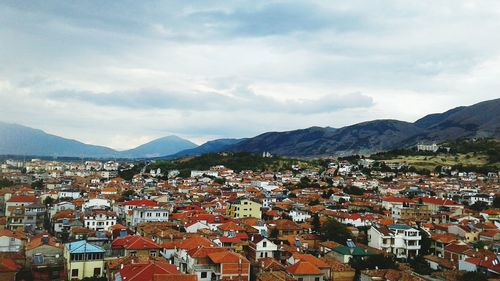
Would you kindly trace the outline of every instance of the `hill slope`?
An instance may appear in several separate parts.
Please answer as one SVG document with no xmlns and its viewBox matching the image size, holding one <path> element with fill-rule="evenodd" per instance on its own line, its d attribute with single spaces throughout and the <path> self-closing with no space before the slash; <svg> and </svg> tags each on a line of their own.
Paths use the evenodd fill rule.
<svg viewBox="0 0 500 281">
<path fill-rule="evenodd" d="M 197 145 L 185 139 L 175 136 L 168 136 L 166 137 L 160 138 L 139 146 L 133 149 L 123 151 L 119 153 L 121 157 L 128 158 L 148 158 L 174 154 L 180 151 L 197 147 Z"/>
<path fill-rule="evenodd" d="M 72 139 L 68 139 L 45 133 L 41 130 L 31 128 L 20 125 L 0 122 L 0 154 L 27 155 L 47 156 L 98 157 L 116 157 L 118 153 L 114 150 L 106 147 L 86 144 Z"/>
</svg>

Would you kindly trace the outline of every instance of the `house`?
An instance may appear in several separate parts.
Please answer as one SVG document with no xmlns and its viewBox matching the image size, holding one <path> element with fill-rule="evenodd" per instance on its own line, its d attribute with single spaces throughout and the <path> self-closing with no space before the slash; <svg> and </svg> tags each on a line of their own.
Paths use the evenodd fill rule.
<svg viewBox="0 0 500 281">
<path fill-rule="evenodd" d="M 291 217 L 294 222 L 304 222 L 312 217 L 311 216 L 308 212 L 307 212 L 295 209 L 289 212 L 289 216 Z"/>
<path fill-rule="evenodd" d="M 26 233 L 27 232 L 32 232 L 36 230 L 40 230 L 43 229 L 43 226 L 46 213 L 46 206 L 42 204 L 36 203 L 25 206 L 24 219 L 23 221 Z"/>
<path fill-rule="evenodd" d="M 153 260 L 145 263 L 131 263 L 124 265 L 122 263 L 122 268 L 116 273 L 113 280 L 116 281 L 142 281 L 146 280 L 169 281 L 197 281 L 197 275 L 187 275 L 183 274 L 177 269 L 175 265 L 170 264 L 166 262 Z"/>
<path fill-rule="evenodd" d="M 82 240 L 65 244 L 64 247 L 64 257 L 66 261 L 67 276 L 69 280 L 75 279 L 82 279 L 86 277 L 102 277 L 104 272 L 104 256 L 105 250 L 102 248 Z"/>
<path fill-rule="evenodd" d="M 229 251 L 223 252 L 217 252 L 208 254 L 209 261 L 214 267 L 216 276 L 219 276 L 219 280 L 231 280 L 235 279 L 240 280 L 250 280 L 250 262 L 243 256 L 237 253 Z"/>
<path fill-rule="evenodd" d="M 306 261 L 298 261 L 298 262 L 292 265 L 291 265 L 286 269 L 288 273 L 292 275 L 293 279 L 296 281 L 319 281 L 322 279 L 323 275 L 320 269 L 311 263 Z"/>
<path fill-rule="evenodd" d="M 278 236 L 295 235 L 300 234 L 304 232 L 304 230 L 301 226 L 294 222 L 290 220 L 284 219 L 278 219 L 280 220 L 275 220 L 271 222 L 270 223 L 270 227 L 276 231 L 278 235 Z"/>
<path fill-rule="evenodd" d="M 420 242 L 422 238 L 418 230 L 403 224 L 392 224 L 388 226 L 380 225 L 381 226 L 372 225 L 368 232 L 369 246 L 389 253 L 393 253 L 398 259 L 407 259 L 417 256 L 421 247 Z"/>
<path fill-rule="evenodd" d="M 6 258 L 2 258 L 1 260 L 0 258 L 0 280 L 5 281 L 16 281 L 18 272 L 22 269 L 22 265 L 17 264 L 13 259 Z"/>
<path fill-rule="evenodd" d="M 0 231 L 0 252 L 19 252 L 22 250 L 23 246 L 23 242 L 22 238 L 19 233 L 4 229 Z"/>
<path fill-rule="evenodd" d="M 246 199 L 239 199 L 235 200 L 229 201 L 226 209 L 226 213 L 229 217 L 234 218 L 243 218 L 248 217 L 261 218 L 262 214 L 261 209 L 262 205 L 256 202 Z"/>
<path fill-rule="evenodd" d="M 64 279 L 66 276 L 64 268 L 65 263 L 63 256 L 63 245 L 58 242 L 54 237 L 45 234 L 31 239 L 25 246 L 26 254 L 26 266 L 30 269 L 34 279 L 42 281 L 57 279 Z"/>
<path fill-rule="evenodd" d="M 82 197 L 81 192 L 79 189 L 61 189 L 58 194 L 58 198 L 68 198 L 77 199 L 81 197 Z"/>
<path fill-rule="evenodd" d="M 114 239 L 111 246 L 113 255 L 119 256 L 123 256 L 142 257 L 147 259 L 150 257 L 159 257 L 160 255 L 161 246 L 157 244 L 152 240 L 141 236 L 126 236 Z"/>
<path fill-rule="evenodd" d="M 333 248 L 331 252 L 326 255 L 331 256 L 334 258 L 338 261 L 345 264 L 350 262 L 349 261 L 353 258 L 363 258 L 371 256 L 376 255 L 376 253 L 365 248 L 358 247 L 351 241 L 353 240 L 348 240 L 347 242 L 347 246 L 341 245 L 338 246 Z"/>
<path fill-rule="evenodd" d="M 156 207 L 150 208 L 152 207 L 140 207 L 138 208 L 134 208 L 132 212 L 131 225 L 131 226 L 135 226 L 141 223 L 148 222 L 167 222 L 169 219 L 169 212 L 166 208 Z"/>
<path fill-rule="evenodd" d="M 326 263 L 322 260 L 310 254 L 294 253 L 292 255 L 287 261 L 290 264 L 296 264 L 301 262 L 305 262 L 309 263 L 319 270 L 324 280 L 330 280 L 331 278 L 331 266 Z M 297 270 L 294 274 L 294 275 L 298 275 Z M 310 279 L 313 276 L 309 276 Z M 300 278 L 302 277 L 297 277 Z"/>
<path fill-rule="evenodd" d="M 260 235 L 255 235 L 251 237 L 251 238 L 246 249 L 247 257 L 251 262 L 255 262 L 262 258 L 274 258 L 275 253 L 278 249 L 278 246 L 270 240 Z"/>
<path fill-rule="evenodd" d="M 12 210 L 13 210 L 17 207 L 22 207 L 33 204 L 38 202 L 38 199 L 34 196 L 18 195 L 20 196 L 13 196 L 8 200 L 6 201 L 5 206 L 5 216 L 8 217 L 11 215 Z"/>
<path fill-rule="evenodd" d="M 106 210 L 102 210 L 94 209 L 95 210 L 86 211 L 84 214 L 84 226 L 90 229 L 95 230 L 103 230 L 108 231 L 111 226 L 115 225 L 117 220 L 117 216 L 115 212 Z"/>
</svg>

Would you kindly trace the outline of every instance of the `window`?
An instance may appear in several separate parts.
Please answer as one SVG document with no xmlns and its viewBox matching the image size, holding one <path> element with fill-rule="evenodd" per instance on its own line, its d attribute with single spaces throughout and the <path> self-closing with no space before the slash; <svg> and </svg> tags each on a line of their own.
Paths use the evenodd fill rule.
<svg viewBox="0 0 500 281">
<path fill-rule="evenodd" d="M 320 281 L 320 278 L 319 277 L 315 277 L 315 281 Z"/>
<path fill-rule="evenodd" d="M 94 276 L 100 276 L 101 272 L 101 268 L 94 268 Z"/>
<path fill-rule="evenodd" d="M 151 258 L 152 257 L 156 257 L 157 253 L 156 250 L 151 250 L 150 253 Z"/>
<path fill-rule="evenodd" d="M 265 240 L 262 245 L 264 248 L 267 247 L 267 243 Z"/>
<path fill-rule="evenodd" d="M 201 278 L 207 278 L 207 272 L 201 272 Z"/>
<path fill-rule="evenodd" d="M 76 269 L 72 269 L 71 277 L 72 276 L 73 277 L 77 277 L 78 275 L 78 271 L 80 270 Z"/>
<path fill-rule="evenodd" d="M 130 251 L 130 256 L 131 256 L 135 257 L 137 253 L 135 252 L 137 251 Z"/>
<path fill-rule="evenodd" d="M 299 276 L 298 281 L 303 281 L 303 279 L 304 278 L 300 277 Z"/>
</svg>

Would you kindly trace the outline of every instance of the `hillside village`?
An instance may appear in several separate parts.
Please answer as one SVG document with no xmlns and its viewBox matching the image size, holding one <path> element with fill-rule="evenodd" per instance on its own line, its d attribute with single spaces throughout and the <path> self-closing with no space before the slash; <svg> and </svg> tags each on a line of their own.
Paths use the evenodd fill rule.
<svg viewBox="0 0 500 281">
<path fill-rule="evenodd" d="M 191 170 L 189 175 L 181 177 L 179 171 L 143 166 L 139 170 L 134 162 L 98 161 L 64 162 L 35 159 L 26 161 L 6 160 L 1 164 L 0 216 L 0 280 L 99 280 L 122 281 L 157 280 L 180 281 L 250 280 L 271 281 L 425 280 L 481 280 L 500 278 L 500 201 L 498 172 L 481 173 L 444 169 L 422 174 L 401 164 L 384 164 L 382 170 L 377 160 L 363 159 L 332 159 L 317 167 L 304 167 L 298 164 L 279 170 L 234 170 L 223 165 L 215 165 L 203 170 Z M 123 178 L 124 171 L 135 171 L 128 179 Z"/>
</svg>

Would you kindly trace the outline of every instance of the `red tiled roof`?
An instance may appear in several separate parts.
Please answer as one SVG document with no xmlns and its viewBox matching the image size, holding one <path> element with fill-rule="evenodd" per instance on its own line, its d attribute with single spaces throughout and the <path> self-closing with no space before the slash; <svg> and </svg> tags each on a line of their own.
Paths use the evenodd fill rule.
<svg viewBox="0 0 500 281">
<path fill-rule="evenodd" d="M 179 270 L 177 270 L 176 266 L 165 262 L 151 262 L 147 263 L 128 264 L 124 266 L 124 268 L 118 271 L 120 274 L 123 280 L 132 281 L 136 281 L 153 280 L 153 276 L 155 276 L 158 274 L 180 274 Z"/>
<path fill-rule="evenodd" d="M 140 200 L 131 200 L 124 203 L 123 205 L 128 206 L 140 206 L 155 207 L 159 206 L 159 204 L 151 200 L 142 199 Z"/>
<path fill-rule="evenodd" d="M 7 202 L 17 202 L 22 203 L 26 202 L 33 203 L 37 202 L 37 198 L 33 196 L 28 196 L 21 195 L 17 196 L 14 196 L 10 198 Z"/>
<path fill-rule="evenodd" d="M 147 238 L 140 236 L 128 236 L 124 237 L 116 238 L 112 243 L 112 248 L 137 249 L 161 249 L 161 246 L 160 246 L 153 241 Z"/>
</svg>

